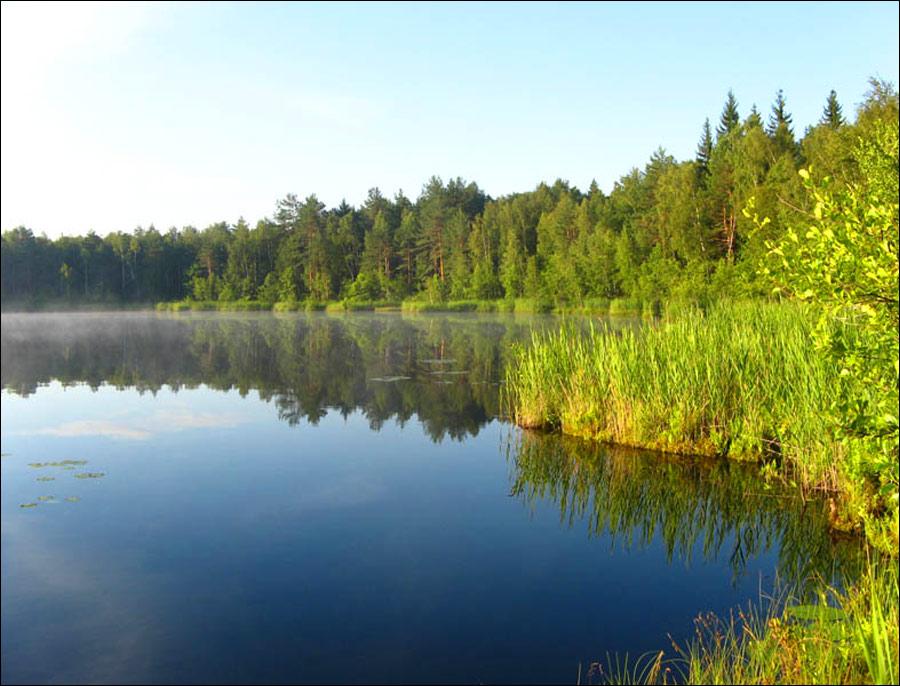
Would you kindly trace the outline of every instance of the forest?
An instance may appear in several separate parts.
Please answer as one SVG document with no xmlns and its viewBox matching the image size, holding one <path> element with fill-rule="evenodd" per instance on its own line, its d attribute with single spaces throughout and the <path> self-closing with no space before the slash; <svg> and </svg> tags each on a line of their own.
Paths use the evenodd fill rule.
<svg viewBox="0 0 900 686">
<path fill-rule="evenodd" d="M 313 193 L 302 199 L 293 193 L 277 201 L 274 213 L 251 226 L 244 218 L 199 229 L 189 226 L 161 231 L 152 226 L 100 237 L 94 233 L 50 239 L 23 226 L 2 233 L 2 301 L 4 309 L 29 309 L 53 306 L 139 306 L 173 301 L 308 306 L 339 300 L 347 304 L 411 301 L 438 303 L 465 300 L 526 299 L 538 309 L 618 305 L 628 308 L 683 301 L 701 304 L 724 297 L 745 297 L 768 293 L 755 269 L 766 247 L 792 219 L 810 209 L 799 169 L 849 185 L 865 178 L 852 152 L 860 140 L 878 141 L 877 130 L 898 125 L 898 96 L 894 85 L 872 77 L 863 102 L 848 116 L 833 90 L 825 99 L 820 121 L 798 136 L 784 94 L 779 89 L 767 117 L 754 106 L 743 117 L 735 94 L 730 90 L 717 121 L 702 123 L 695 159 L 678 161 L 660 146 L 643 168 L 636 167 L 621 177 L 607 195 L 594 182 L 585 192 L 561 180 L 539 184 L 534 190 L 491 199 L 474 181 L 430 177 L 415 200 L 400 193 L 388 199 L 376 186 L 358 209 L 344 202 L 329 210 Z M 754 213 L 772 220 L 761 228 L 744 209 L 753 197 Z"/>
</svg>

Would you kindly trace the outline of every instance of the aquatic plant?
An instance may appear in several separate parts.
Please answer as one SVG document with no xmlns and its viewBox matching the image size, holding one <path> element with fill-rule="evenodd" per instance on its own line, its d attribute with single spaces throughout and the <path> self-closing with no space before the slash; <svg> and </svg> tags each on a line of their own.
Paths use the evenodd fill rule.
<svg viewBox="0 0 900 686">
<path fill-rule="evenodd" d="M 896 560 L 872 559 L 861 579 L 844 592 L 825 586 L 814 603 L 804 603 L 803 598 L 790 594 L 738 612 L 727 621 L 709 614 L 697 618 L 695 638 L 685 646 L 674 646 L 683 663 L 686 684 L 733 684 L 777 683 L 804 684 L 862 683 L 883 684 L 898 683 L 898 576 Z"/>
<path fill-rule="evenodd" d="M 705 313 L 695 308 L 637 331 L 593 328 L 587 332 L 565 325 L 558 332 L 534 333 L 531 345 L 518 347 L 506 372 L 506 404 L 512 418 L 520 426 L 553 429 L 591 439 L 675 453 L 726 457 L 767 463 L 769 472 L 809 490 L 818 490 L 833 494 L 833 527 L 852 528 L 866 524 L 883 549 L 896 548 L 896 518 L 880 499 L 879 489 L 892 478 L 891 465 L 859 443 L 841 436 L 828 414 L 837 393 L 839 371 L 810 344 L 811 329 L 818 324 L 808 309 L 799 305 L 755 302 L 722 304 Z"/>
</svg>

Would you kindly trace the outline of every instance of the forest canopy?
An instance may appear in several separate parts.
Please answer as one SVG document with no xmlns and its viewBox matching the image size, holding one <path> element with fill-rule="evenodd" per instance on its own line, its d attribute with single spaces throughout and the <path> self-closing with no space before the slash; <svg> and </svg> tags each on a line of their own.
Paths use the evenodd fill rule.
<svg viewBox="0 0 900 686">
<path fill-rule="evenodd" d="M 301 199 L 292 193 L 277 201 L 275 212 L 251 225 L 243 218 L 198 229 L 191 226 L 160 231 L 152 227 L 106 235 L 65 236 L 52 240 L 22 226 L 2 233 L 2 300 L 5 307 L 30 307 L 48 303 L 138 304 L 173 300 L 287 302 L 345 300 L 351 301 L 528 298 L 553 305 L 577 305 L 597 299 L 625 298 L 638 302 L 691 301 L 769 293 L 756 268 L 768 248 L 797 217 L 811 210 L 799 169 L 839 185 L 859 183 L 865 174 L 853 153 L 862 141 L 877 144 L 879 130 L 898 127 L 898 96 L 894 85 L 871 78 L 868 92 L 850 122 L 834 90 L 825 97 L 820 121 L 797 137 L 785 95 L 779 90 L 767 116 L 753 105 L 744 117 L 735 94 L 729 90 L 718 121 L 702 123 L 695 158 L 679 162 L 660 147 L 642 168 L 632 168 L 605 194 L 594 182 L 585 192 L 561 180 L 520 193 L 492 199 L 475 182 L 431 177 L 415 200 L 400 194 L 388 199 L 376 186 L 359 208 L 345 202 L 330 210 L 313 194 Z M 761 230 L 744 211 L 752 197 L 755 214 L 771 219 Z"/>
</svg>

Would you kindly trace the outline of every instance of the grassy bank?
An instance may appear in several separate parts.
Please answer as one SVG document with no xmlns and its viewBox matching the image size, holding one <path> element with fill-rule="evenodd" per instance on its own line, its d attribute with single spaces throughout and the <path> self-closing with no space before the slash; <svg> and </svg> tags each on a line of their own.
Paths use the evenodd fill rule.
<svg viewBox="0 0 900 686">
<path fill-rule="evenodd" d="M 400 301 L 355 301 L 347 300 L 326 302 L 306 300 L 302 301 L 285 301 L 272 303 L 252 300 L 222 301 L 206 301 L 185 300 L 170 302 L 161 302 L 156 304 L 155 309 L 159 311 L 179 312 L 186 311 L 265 311 L 282 312 L 315 311 L 342 312 L 396 310 L 400 307 Z"/>
<path fill-rule="evenodd" d="M 878 452 L 877 444 L 839 428 L 833 413 L 848 382 L 837 366 L 810 343 L 817 317 L 798 305 L 750 303 L 716 307 L 707 314 L 689 310 L 638 331 L 593 329 L 587 335 L 571 327 L 533 337 L 532 346 L 518 348 L 507 371 L 507 404 L 513 419 L 522 426 L 552 429 L 592 439 L 683 454 L 719 456 L 762 462 L 764 473 L 808 491 L 821 491 L 828 498 L 831 527 L 861 531 L 880 552 L 865 574 L 840 592 L 821 583 L 817 599 L 788 595 L 739 612 L 727 621 L 707 614 L 698 618 L 696 637 L 667 659 L 662 651 L 629 666 L 620 658 L 609 661 L 600 678 L 609 682 L 764 683 L 898 683 L 897 453 Z M 833 340 L 851 341 L 855 331 L 835 322 L 841 334 Z"/>
<path fill-rule="evenodd" d="M 687 644 L 673 643 L 672 652 L 658 651 L 633 660 L 620 656 L 607 656 L 605 663 L 596 663 L 590 670 L 602 683 L 641 684 L 898 684 L 898 574 L 896 561 L 870 562 L 861 580 L 844 591 L 823 587 L 816 602 L 810 603 L 790 593 L 764 599 L 761 604 L 737 610 L 726 620 L 711 614 L 700 615 L 695 621 L 695 635 Z"/>
<path fill-rule="evenodd" d="M 538 313 L 575 314 L 598 316 L 657 316 L 661 310 L 658 302 L 648 303 L 627 299 L 597 299 L 575 304 L 554 304 L 548 301 L 527 298 L 489 300 L 458 300 L 431 302 L 425 300 L 409 299 L 402 301 L 364 301 L 349 299 L 325 302 L 304 300 L 271 303 L 253 300 L 221 301 L 207 301 L 187 300 L 156 303 L 156 311 L 273 311 L 277 312 L 300 311 L 318 311 L 339 312 L 399 310 L 409 313 L 473 312 L 534 314 Z"/>
<path fill-rule="evenodd" d="M 433 302 L 421 300 L 404 300 L 401 309 L 406 312 L 486 312 L 532 314 L 573 314 L 595 316 L 626 317 L 657 316 L 661 310 L 659 302 L 645 302 L 628 299 L 589 299 L 579 303 L 554 303 L 547 300 L 528 298 L 516 298 L 512 299 L 482 300 L 464 300 Z"/>
<path fill-rule="evenodd" d="M 714 455 L 765 462 L 767 471 L 808 489 L 824 491 L 832 497 L 835 528 L 867 527 L 873 542 L 882 549 L 897 550 L 896 461 L 868 450 L 864 442 L 838 436 L 831 413 L 843 382 L 836 367 L 809 344 L 814 318 L 802 306 L 750 303 L 715 308 L 707 315 L 692 310 L 637 332 L 626 330 L 613 334 L 599 328 L 585 335 L 568 326 L 555 333 L 535 335 L 532 346 L 518 350 L 507 370 L 507 394 L 510 413 L 518 425 L 552 429 L 592 439 L 682 454 Z"/>
<path fill-rule="evenodd" d="M 844 592 L 823 587 L 816 602 L 811 604 L 789 597 L 767 602 L 764 609 L 749 608 L 726 621 L 710 614 L 697 619 L 695 639 L 685 646 L 676 646 L 685 681 L 692 684 L 762 684 L 773 683 L 796 684 L 897 684 L 898 679 L 898 573 L 895 559 L 870 562 L 864 576 Z"/>
</svg>

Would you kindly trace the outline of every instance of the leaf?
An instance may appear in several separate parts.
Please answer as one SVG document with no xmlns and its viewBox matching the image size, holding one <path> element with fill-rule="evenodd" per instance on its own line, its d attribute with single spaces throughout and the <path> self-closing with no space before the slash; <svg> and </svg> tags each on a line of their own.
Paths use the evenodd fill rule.
<svg viewBox="0 0 900 686">
<path fill-rule="evenodd" d="M 842 609 L 824 605 L 813 605 L 807 604 L 788 607 L 785 611 L 786 615 L 795 619 L 803 621 L 835 621 L 844 619 L 847 613 Z"/>
</svg>

